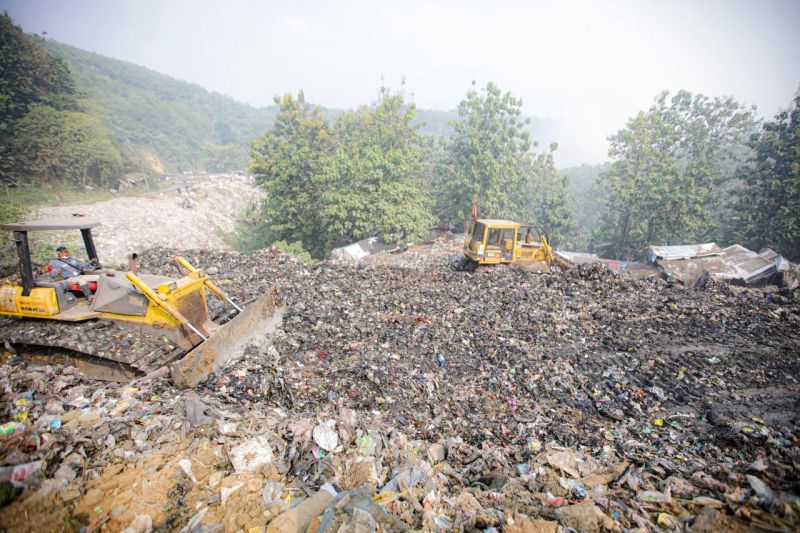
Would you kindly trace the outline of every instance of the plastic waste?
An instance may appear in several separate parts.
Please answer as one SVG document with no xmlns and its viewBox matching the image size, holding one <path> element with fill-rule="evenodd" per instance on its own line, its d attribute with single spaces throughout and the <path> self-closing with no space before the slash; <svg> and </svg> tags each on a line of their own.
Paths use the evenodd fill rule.
<svg viewBox="0 0 800 533">
<path fill-rule="evenodd" d="M 337 432 L 333 429 L 335 424 L 335 420 L 330 420 L 318 424 L 314 428 L 313 433 L 313 437 L 318 446 L 327 452 L 331 452 L 338 446 L 339 440 Z"/>
<path fill-rule="evenodd" d="M 284 511 L 288 508 L 288 503 L 282 499 L 284 484 L 278 481 L 271 480 L 267 480 L 264 484 L 262 491 L 262 503 L 266 509 Z"/>
<path fill-rule="evenodd" d="M 272 462 L 273 458 L 273 452 L 266 435 L 261 435 L 250 439 L 228 451 L 228 456 L 234 469 L 237 473 L 250 472 L 255 471 L 264 465 Z"/>
<path fill-rule="evenodd" d="M 198 395 L 192 391 L 184 393 L 186 417 L 189 422 L 190 427 L 194 427 L 209 424 L 213 422 L 213 418 L 207 416 L 208 406 L 204 404 Z"/>
</svg>

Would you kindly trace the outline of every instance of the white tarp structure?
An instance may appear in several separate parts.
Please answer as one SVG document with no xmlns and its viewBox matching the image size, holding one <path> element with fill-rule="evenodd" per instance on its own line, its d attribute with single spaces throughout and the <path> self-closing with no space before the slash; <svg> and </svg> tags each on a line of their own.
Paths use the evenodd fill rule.
<svg viewBox="0 0 800 533">
<path fill-rule="evenodd" d="M 364 239 L 346 246 L 331 250 L 331 259 L 346 262 L 357 263 L 365 257 L 375 253 L 394 250 L 398 248 L 395 244 L 388 244 L 378 237 L 371 237 L 373 238 Z"/>
<path fill-rule="evenodd" d="M 570 264 L 575 265 L 600 262 L 600 258 L 597 254 L 565 251 L 559 250 L 554 251 L 554 255 L 567 262 Z"/>
</svg>

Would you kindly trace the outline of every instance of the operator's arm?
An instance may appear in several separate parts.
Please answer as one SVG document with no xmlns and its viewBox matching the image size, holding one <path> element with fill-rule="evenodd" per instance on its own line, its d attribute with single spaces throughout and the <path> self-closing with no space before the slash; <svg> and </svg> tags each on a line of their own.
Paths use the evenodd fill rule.
<svg viewBox="0 0 800 533">
<path fill-rule="evenodd" d="M 73 267 L 82 272 L 84 269 L 91 268 L 94 266 L 92 262 L 88 262 L 82 261 L 71 255 L 66 261 L 66 263 Z"/>
</svg>

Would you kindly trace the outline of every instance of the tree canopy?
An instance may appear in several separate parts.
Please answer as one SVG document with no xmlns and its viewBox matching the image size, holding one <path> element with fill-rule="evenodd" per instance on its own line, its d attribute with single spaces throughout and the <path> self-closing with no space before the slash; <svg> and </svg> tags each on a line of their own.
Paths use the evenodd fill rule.
<svg viewBox="0 0 800 533">
<path fill-rule="evenodd" d="M 754 152 L 747 165 L 741 167 L 737 175 L 744 185 L 737 198 L 731 219 L 732 236 L 741 238 L 750 246 L 757 249 L 766 246 L 771 247 L 795 261 L 800 261 L 800 96 L 798 94 L 789 110 L 777 114 L 773 120 L 764 124 L 763 128 L 751 138 L 750 145 Z"/>
<path fill-rule="evenodd" d="M 414 240 L 424 236 L 434 221 L 429 208 L 429 198 L 424 188 L 422 171 L 424 167 L 426 144 L 413 125 L 414 105 L 406 103 L 402 93 L 393 94 L 382 87 L 377 105 L 342 114 L 331 124 L 322 115 L 319 109 L 307 103 L 301 91 L 296 99 L 289 94 L 275 101 L 280 105 L 275 126 L 254 144 L 249 167 L 265 190 L 267 195 L 262 205 L 262 224 L 254 236 L 256 243 L 263 245 L 278 241 L 299 242 L 316 258 L 324 257 L 332 248 L 377 235 L 387 241 Z"/>
<path fill-rule="evenodd" d="M 544 151 L 532 139 L 552 136 L 553 124 L 524 115 L 522 100 L 491 82 L 480 88 L 474 82 L 455 111 L 420 111 L 403 93 L 380 89 L 376 102 L 349 112 L 307 104 L 302 93 L 276 98 L 274 107 L 255 108 L 144 68 L 24 33 L 5 13 L 0 18 L 0 179 L 3 186 L 106 187 L 124 173 L 139 170 L 235 170 L 247 165 L 267 194 L 244 239 L 250 247 L 274 244 L 307 251 L 319 259 L 333 248 L 372 236 L 398 242 L 420 239 L 437 222 L 460 230 L 468 219 L 472 202 L 478 202 L 478 216 L 513 219 L 538 226 L 558 246 L 582 251 L 590 247 L 609 258 L 637 258 L 648 245 L 716 241 L 729 244 L 737 240 L 753 248 L 768 247 L 799 260 L 798 140 L 800 100 L 768 122 L 760 125 L 754 111 L 730 97 L 709 97 L 684 91 L 658 94 L 651 107 L 632 116 L 624 127 L 610 137 L 610 163 L 560 171 L 556 168 L 557 144 Z"/>
<path fill-rule="evenodd" d="M 667 92 L 662 93 L 647 112 L 641 112 L 629 120 L 625 128 L 610 137 L 612 164 L 602 178 L 607 198 L 604 233 L 613 246 L 615 257 L 633 257 L 649 244 L 674 244 L 712 238 L 719 233 L 731 180 L 738 165 L 746 159 L 748 152 L 746 142 L 756 126 L 754 111 L 745 107 L 731 98 L 710 98 L 681 91 L 670 98 Z"/>
<path fill-rule="evenodd" d="M 324 253 L 324 246 L 319 238 L 322 225 L 320 213 L 320 196 L 326 184 L 326 166 L 333 151 L 329 130 L 330 126 L 321 114 L 318 108 L 306 102 L 302 91 L 295 100 L 290 93 L 274 100 L 281 107 L 276 116 L 274 129 L 268 131 L 253 144 L 248 171 L 256 176 L 257 183 L 267 192 L 261 208 L 261 222 L 252 237 L 254 247 L 268 245 L 275 241 L 300 242 L 317 257 Z"/>
<path fill-rule="evenodd" d="M 0 69 L 4 73 L 0 85 L 0 182 L 6 185 L 66 185 L 73 186 L 106 185 L 123 172 L 124 161 L 117 147 L 111 140 L 106 129 L 97 118 L 86 113 L 86 102 L 78 97 L 69 71 L 64 62 L 47 51 L 41 39 L 26 35 L 5 13 L 0 17 Z"/>
<path fill-rule="evenodd" d="M 556 170 L 552 153 L 536 154 L 532 151 L 534 145 L 527 130 L 529 120 L 522 114 L 522 101 L 490 82 L 479 91 L 474 84 L 458 107 L 459 118 L 451 122 L 453 133 L 451 137 L 443 140 L 438 176 L 434 186 L 440 219 L 458 226 L 467 220 L 472 202 L 478 202 L 480 216 L 524 220 L 535 223 L 558 238 L 566 237 L 573 229 L 571 205 L 567 198 L 566 183 Z"/>
<path fill-rule="evenodd" d="M 321 194 L 320 213 L 327 237 L 326 247 L 330 248 L 368 237 L 377 236 L 388 242 L 411 242 L 424 238 L 435 221 L 430 212 L 430 199 L 422 182 L 428 144 L 417 132 L 419 126 L 413 124 L 415 105 L 406 103 L 402 92 L 393 94 L 384 86 L 380 91 L 378 102 L 373 108 L 363 107 L 356 111 L 342 114 L 334 121 L 332 132 L 334 151 L 326 174 L 328 185 Z"/>
<path fill-rule="evenodd" d="M 208 91 L 194 84 L 178 80 L 143 67 L 83 50 L 64 44 L 49 40 L 46 44 L 51 53 L 63 58 L 71 70 L 77 89 L 92 99 L 94 105 L 89 112 L 101 120 L 113 140 L 128 158 L 146 169 L 150 166 L 149 161 L 157 160 L 166 172 L 203 169 L 213 171 L 243 170 L 247 162 L 249 143 L 273 124 L 276 108 L 258 108 L 237 102 L 229 97 Z"/>
<path fill-rule="evenodd" d="M 445 220 L 459 224 L 468 218 L 472 201 L 478 201 L 481 216 L 512 219 L 522 217 L 524 206 L 523 198 L 527 175 L 532 166 L 531 142 L 529 133 L 525 129 L 527 121 L 522 115 L 522 101 L 490 82 L 484 89 L 479 91 L 474 84 L 458 107 L 458 119 L 451 122 L 453 132 L 452 136 L 444 140 L 444 157 L 441 167 L 441 178 L 437 188 L 438 204 L 442 210 Z"/>
</svg>

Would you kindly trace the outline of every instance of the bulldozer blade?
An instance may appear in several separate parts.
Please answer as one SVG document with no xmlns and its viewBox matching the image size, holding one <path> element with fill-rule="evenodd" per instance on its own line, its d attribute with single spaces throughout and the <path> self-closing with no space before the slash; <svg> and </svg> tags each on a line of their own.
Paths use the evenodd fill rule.
<svg viewBox="0 0 800 533">
<path fill-rule="evenodd" d="M 284 309 L 276 304 L 277 290 L 273 288 L 249 305 L 246 309 L 220 328 L 206 340 L 187 353 L 183 358 L 169 365 L 171 377 L 176 386 L 183 388 L 194 387 L 209 376 L 218 372 L 233 358 L 242 355 L 246 346 L 254 344 L 262 345 L 268 342 L 275 330 L 281 325 Z"/>
</svg>

